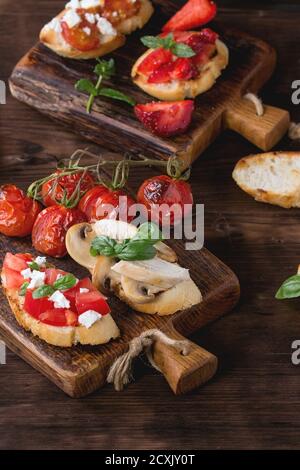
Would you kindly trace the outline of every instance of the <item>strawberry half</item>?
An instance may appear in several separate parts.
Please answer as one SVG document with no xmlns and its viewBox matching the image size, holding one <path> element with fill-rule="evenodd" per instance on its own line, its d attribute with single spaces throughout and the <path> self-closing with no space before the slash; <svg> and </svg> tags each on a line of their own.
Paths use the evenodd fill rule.
<svg viewBox="0 0 300 470">
<path fill-rule="evenodd" d="M 182 31 L 186 31 L 198 27 L 207 23 L 212 20 L 215 16 L 217 12 L 217 6 L 213 1 L 209 0 L 188 0 L 188 2 L 169 20 L 163 28 L 163 32 Z"/>
<path fill-rule="evenodd" d="M 147 56 L 139 65 L 137 71 L 142 74 L 148 76 L 160 67 L 165 64 L 171 63 L 172 59 L 172 54 L 170 50 L 167 50 L 162 48 L 158 48 L 148 55 Z"/>
<path fill-rule="evenodd" d="M 193 110 L 194 110 L 194 104 L 193 100 L 182 100 L 184 101 L 170 102 L 153 102 L 145 104 L 137 104 L 134 109 L 137 117 L 144 125 L 152 133 L 162 137 L 168 137 L 180 134 L 186 131 L 191 122 Z"/>
</svg>

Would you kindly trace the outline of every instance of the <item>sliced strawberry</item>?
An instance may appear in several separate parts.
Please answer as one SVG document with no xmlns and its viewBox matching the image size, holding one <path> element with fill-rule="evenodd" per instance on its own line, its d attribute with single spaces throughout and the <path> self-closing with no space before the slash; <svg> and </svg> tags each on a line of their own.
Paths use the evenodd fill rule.
<svg viewBox="0 0 300 470">
<path fill-rule="evenodd" d="M 178 58 L 173 64 L 172 70 L 170 74 L 172 80 L 189 80 L 193 78 L 197 77 L 198 73 L 199 73 L 196 67 L 190 59 L 186 58 Z"/>
<path fill-rule="evenodd" d="M 186 31 L 194 28 L 199 27 L 207 23 L 212 20 L 215 16 L 217 11 L 217 6 L 213 1 L 209 0 L 188 0 L 188 2 L 169 20 L 163 28 L 163 32 L 182 31 Z"/>
<path fill-rule="evenodd" d="M 194 108 L 194 102 L 191 100 L 183 100 L 185 101 L 169 102 L 154 102 L 146 104 L 140 104 L 135 106 L 135 113 L 137 117 L 144 125 L 148 130 L 157 135 L 164 137 L 170 137 L 185 132 L 190 124 L 191 123 L 192 115 Z"/>
<path fill-rule="evenodd" d="M 169 62 L 171 63 L 161 65 L 160 67 L 151 73 L 148 79 L 148 83 L 167 83 L 171 81 L 171 79 L 172 81 L 171 74 L 173 70 L 173 62 Z"/>
<path fill-rule="evenodd" d="M 167 64 L 172 61 L 172 54 L 170 50 L 167 50 L 162 48 L 158 48 L 149 54 L 147 56 L 141 63 L 138 67 L 137 71 L 142 74 L 148 76 L 161 66 L 164 64 Z"/>
<path fill-rule="evenodd" d="M 209 44 L 204 44 L 203 47 L 202 51 L 199 51 L 196 56 L 192 57 L 192 63 L 199 68 L 200 67 L 208 62 L 213 54 L 215 50 L 215 45 Z"/>
</svg>

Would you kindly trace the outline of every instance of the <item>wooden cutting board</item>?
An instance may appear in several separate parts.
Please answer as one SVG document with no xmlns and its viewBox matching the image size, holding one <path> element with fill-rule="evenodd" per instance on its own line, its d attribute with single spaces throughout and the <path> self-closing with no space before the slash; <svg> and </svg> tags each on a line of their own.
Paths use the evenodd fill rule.
<svg viewBox="0 0 300 470">
<path fill-rule="evenodd" d="M 219 318 L 231 310 L 238 301 L 240 290 L 238 280 L 232 271 L 205 248 L 196 252 L 186 251 L 182 242 L 177 241 L 171 245 L 177 251 L 181 265 L 190 269 L 191 275 L 203 294 L 203 302 L 192 309 L 167 317 L 137 313 L 115 297 L 111 299 L 112 314 L 121 331 L 121 337 L 107 345 L 90 347 L 78 346 L 71 348 L 60 348 L 49 345 L 26 331 L 17 324 L 2 290 L 0 288 L 0 334 L 7 346 L 72 397 L 83 397 L 96 390 L 105 384 L 108 371 L 115 359 L 128 350 L 128 342 L 148 329 L 159 328 L 174 339 L 182 339 L 209 323 Z M 187 356 L 183 356 L 172 348 L 157 341 L 153 347 L 153 355 L 155 362 L 176 394 L 184 393 L 195 388 L 209 380 L 215 374 L 217 367 L 217 358 L 192 342 L 191 351 Z M 30 240 L 15 240 L 0 236 L 0 265 L 6 252 L 33 252 Z M 81 277 L 89 274 L 69 258 L 64 260 L 53 260 L 54 264 Z"/>
<path fill-rule="evenodd" d="M 258 39 L 234 30 L 223 30 L 219 23 L 212 23 L 211 27 L 217 31 L 230 50 L 230 64 L 211 90 L 195 99 L 196 107 L 192 124 L 185 134 L 171 139 L 165 139 L 152 135 L 137 121 L 131 107 L 111 100 L 98 98 L 91 115 L 85 113 L 86 96 L 76 91 L 73 85 L 82 77 L 96 79 L 93 73 L 94 61 L 78 61 L 61 58 L 38 42 L 21 60 L 14 69 L 10 79 L 10 88 L 13 96 L 52 118 L 60 121 L 88 139 L 109 149 L 120 152 L 128 151 L 139 152 L 160 158 L 167 158 L 175 153 L 182 158 L 185 167 L 190 165 L 224 129 L 228 128 L 236 131 L 263 150 L 268 151 L 282 138 L 289 126 L 289 112 L 277 108 L 266 106 L 264 117 L 257 117 L 253 104 L 242 98 L 246 92 L 257 93 L 271 76 L 276 65 L 276 53 L 270 45 Z M 165 1 L 162 6 L 160 1 L 154 1 L 155 13 L 143 30 L 128 37 L 126 45 L 109 56 L 115 58 L 118 72 L 110 85 L 134 97 L 139 104 L 153 100 L 131 82 L 130 72 L 135 60 L 146 50 L 140 41 L 140 37 L 147 34 L 158 34 L 162 26 L 174 11 L 174 2 Z"/>
</svg>

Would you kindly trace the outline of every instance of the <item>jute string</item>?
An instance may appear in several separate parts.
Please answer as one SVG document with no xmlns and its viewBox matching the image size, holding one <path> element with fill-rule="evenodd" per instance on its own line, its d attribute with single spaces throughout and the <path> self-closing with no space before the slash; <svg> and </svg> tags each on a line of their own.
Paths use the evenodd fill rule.
<svg viewBox="0 0 300 470">
<path fill-rule="evenodd" d="M 252 93 L 248 93 L 244 95 L 244 99 L 246 99 L 253 103 L 255 107 L 256 113 L 261 118 L 264 114 L 264 107 L 261 99 L 256 95 Z M 288 135 L 291 140 L 296 140 L 300 139 L 300 123 L 297 123 L 291 122 L 289 128 Z"/>
<path fill-rule="evenodd" d="M 161 372 L 157 365 L 155 363 L 153 358 L 152 347 L 154 342 L 158 340 L 167 345 L 172 347 L 184 356 L 188 355 L 190 351 L 190 342 L 186 340 L 174 340 L 158 329 L 151 329 L 142 333 L 139 337 L 135 337 L 129 344 L 129 348 L 127 352 L 119 357 L 110 368 L 107 378 L 107 382 L 113 384 L 116 391 L 121 391 L 132 379 L 132 375 L 131 375 L 133 360 L 137 357 L 144 351 L 151 365 L 157 370 Z"/>
</svg>

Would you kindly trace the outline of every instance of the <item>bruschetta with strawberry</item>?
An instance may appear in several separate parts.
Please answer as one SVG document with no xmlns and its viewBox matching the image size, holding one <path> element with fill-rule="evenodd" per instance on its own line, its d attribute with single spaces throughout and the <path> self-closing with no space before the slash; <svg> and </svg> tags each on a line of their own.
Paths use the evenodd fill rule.
<svg viewBox="0 0 300 470">
<path fill-rule="evenodd" d="M 1 275 L 2 286 L 16 320 L 24 329 L 50 344 L 61 347 L 70 347 L 77 344 L 88 345 L 97 345 L 106 343 L 118 337 L 120 333 L 118 328 L 110 313 L 110 308 L 105 298 L 93 285 L 89 278 L 78 280 L 74 275 L 48 265 L 45 257 L 34 257 L 30 254 L 17 254 L 7 253 L 4 260 Z"/>
<path fill-rule="evenodd" d="M 90 59 L 99 57 L 109 53 L 125 44 L 125 38 L 124 34 L 129 34 L 138 28 L 142 28 L 152 15 L 153 9 L 151 2 L 148 0 L 71 0 L 66 5 L 64 10 L 43 27 L 40 34 L 40 41 L 55 52 L 61 56 L 76 59 Z"/>
<path fill-rule="evenodd" d="M 159 37 L 145 36 L 141 41 L 150 48 L 139 58 L 133 66 L 131 75 L 134 83 L 148 94 L 161 100 L 168 101 L 184 100 L 186 98 L 194 98 L 210 89 L 221 74 L 223 69 L 228 65 L 229 57 L 228 47 L 219 39 L 218 34 L 208 28 L 198 31 L 176 31 L 169 33 L 162 33 Z"/>
</svg>

